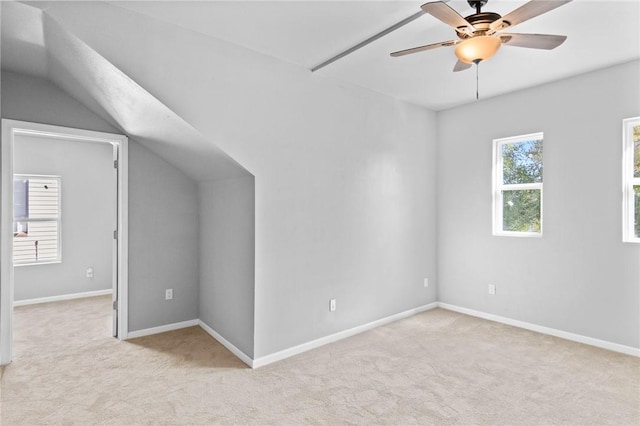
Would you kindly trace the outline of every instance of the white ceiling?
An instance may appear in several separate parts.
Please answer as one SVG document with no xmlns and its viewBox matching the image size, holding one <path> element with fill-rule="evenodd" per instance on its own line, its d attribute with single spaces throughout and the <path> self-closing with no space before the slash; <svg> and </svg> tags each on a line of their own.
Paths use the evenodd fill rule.
<svg viewBox="0 0 640 426">
<path fill-rule="evenodd" d="M 308 69 L 386 28 L 417 12 L 423 0 L 409 1 L 110 1 L 112 5 L 140 15 L 141 19 L 156 19 L 212 37 L 218 38 Z M 479 66 L 479 97 L 486 98 L 624 62 L 640 58 L 640 0 L 603 1 L 575 0 L 567 4 L 515 27 L 510 32 L 564 34 L 569 37 L 564 44 L 552 51 L 545 51 L 503 46 L 495 57 Z M 316 72 L 319 77 L 330 78 L 357 85 L 435 110 L 439 110 L 475 101 L 476 83 L 475 69 L 452 73 L 455 58 L 452 47 L 396 58 L 388 56 L 392 51 L 456 38 L 452 29 L 429 15 L 424 16 L 348 56 Z M 38 44 L 27 41 L 16 49 L 3 45 L 3 68 L 34 74 L 46 74 L 44 55 Z M 19 20 L 3 19 L 3 34 L 18 34 L 25 39 L 42 37 L 22 24 L 34 21 L 23 15 Z M 522 0 L 490 0 L 483 10 L 505 14 L 527 2 Z M 464 16 L 474 13 L 465 0 L 452 0 L 448 4 Z M 45 9 L 55 8 L 57 2 L 24 2 Z"/>
<path fill-rule="evenodd" d="M 420 10 L 419 1 L 241 1 L 179 1 L 110 2 L 117 6 L 210 36 L 225 40 L 309 69 L 338 53 Z M 509 32 L 564 34 L 569 39 L 552 52 L 504 46 L 493 59 L 480 65 L 480 97 L 486 98 L 635 59 L 640 57 L 640 2 L 636 0 L 610 1 L 576 0 L 515 27 Z M 389 52 L 456 38 L 453 30 L 428 14 L 410 24 L 317 72 L 320 75 L 351 83 L 432 109 L 437 110 L 475 101 L 476 77 L 473 69 L 458 73 L 451 72 L 456 59 L 452 47 L 391 59 Z M 483 10 L 506 14 L 527 1 L 490 0 Z M 464 16 L 474 12 L 465 1 L 455 0 L 447 3 Z"/>
</svg>

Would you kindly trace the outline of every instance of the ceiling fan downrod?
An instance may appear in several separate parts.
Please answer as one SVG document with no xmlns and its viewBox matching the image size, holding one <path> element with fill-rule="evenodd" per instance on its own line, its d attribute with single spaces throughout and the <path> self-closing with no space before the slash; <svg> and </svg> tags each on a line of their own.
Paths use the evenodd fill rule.
<svg viewBox="0 0 640 426">
<path fill-rule="evenodd" d="M 481 13 L 481 8 L 486 4 L 488 0 L 468 0 L 468 4 L 472 7 L 476 9 L 476 13 L 479 14 Z"/>
</svg>

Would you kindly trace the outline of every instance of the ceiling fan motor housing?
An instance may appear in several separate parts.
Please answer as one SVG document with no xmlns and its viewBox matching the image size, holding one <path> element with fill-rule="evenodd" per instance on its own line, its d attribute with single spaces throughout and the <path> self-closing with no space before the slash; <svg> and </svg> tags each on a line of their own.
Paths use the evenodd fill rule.
<svg viewBox="0 0 640 426">
<path fill-rule="evenodd" d="M 459 39 L 429 44 L 391 53 L 394 57 L 406 55 L 448 46 L 455 46 L 455 54 L 459 60 L 454 68 L 454 72 L 461 71 L 469 68 L 471 64 L 477 64 L 494 56 L 502 44 L 509 44 L 515 47 L 520 47 L 549 50 L 556 48 L 566 40 L 566 36 L 543 34 L 505 34 L 500 32 L 506 29 L 548 12 L 572 1 L 570 0 L 530 0 L 523 5 L 513 10 L 503 17 L 499 13 L 481 11 L 489 0 L 467 0 L 468 4 L 475 9 L 475 13 L 463 18 L 458 12 L 446 4 L 448 0 L 434 0 L 421 5 L 422 12 L 418 14 L 427 13 L 456 30 Z"/>
<path fill-rule="evenodd" d="M 491 12 L 479 12 L 465 17 L 465 20 L 471 24 L 476 29 L 472 36 L 459 29 L 456 29 L 456 33 L 461 39 L 465 39 L 471 37 L 479 35 L 485 35 L 489 31 L 491 23 L 503 17 L 499 14 Z"/>
</svg>

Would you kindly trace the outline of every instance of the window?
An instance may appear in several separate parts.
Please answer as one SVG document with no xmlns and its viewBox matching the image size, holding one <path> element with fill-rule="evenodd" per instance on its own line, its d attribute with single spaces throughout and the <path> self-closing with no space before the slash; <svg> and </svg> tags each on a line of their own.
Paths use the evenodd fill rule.
<svg viewBox="0 0 640 426">
<path fill-rule="evenodd" d="M 623 240 L 629 242 L 640 242 L 640 117 L 623 120 L 623 219 Z"/>
<path fill-rule="evenodd" d="M 13 261 L 15 265 L 36 264 L 57 262 L 61 261 L 60 242 L 60 177 L 54 176 L 14 175 Z"/>
<path fill-rule="evenodd" d="M 528 135 L 493 140 L 493 208 L 494 212 L 493 223 L 493 235 L 522 236 L 542 236 L 543 178 L 543 133 L 537 133 Z"/>
</svg>

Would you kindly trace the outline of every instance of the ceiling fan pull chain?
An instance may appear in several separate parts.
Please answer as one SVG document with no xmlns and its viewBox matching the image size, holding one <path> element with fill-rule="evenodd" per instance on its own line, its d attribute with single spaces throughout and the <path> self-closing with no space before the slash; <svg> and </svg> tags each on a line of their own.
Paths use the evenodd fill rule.
<svg viewBox="0 0 640 426">
<path fill-rule="evenodd" d="M 479 100 L 479 62 L 476 62 L 476 100 Z"/>
</svg>

